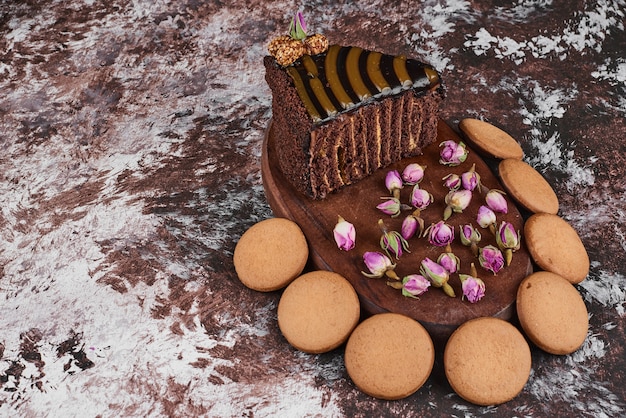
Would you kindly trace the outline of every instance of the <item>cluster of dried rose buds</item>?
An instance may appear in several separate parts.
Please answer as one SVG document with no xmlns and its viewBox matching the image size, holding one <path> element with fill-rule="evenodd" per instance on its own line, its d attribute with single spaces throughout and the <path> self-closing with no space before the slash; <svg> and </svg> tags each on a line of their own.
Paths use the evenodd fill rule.
<svg viewBox="0 0 626 418">
<path fill-rule="evenodd" d="M 417 298 L 431 287 L 441 288 L 447 296 L 456 297 L 455 292 L 448 282 L 453 274 L 458 275 L 463 293 L 462 298 L 474 303 L 482 299 L 485 294 L 485 284 L 478 276 L 475 264 L 470 262 L 470 274 L 461 273 L 460 259 L 452 252 L 451 245 L 455 238 L 455 228 L 446 222 L 450 217 L 467 209 L 475 193 L 484 194 L 484 203 L 478 209 L 476 222 L 481 228 L 489 230 L 495 237 L 496 245 L 479 246 L 483 235 L 472 223 L 459 226 L 459 239 L 462 244 L 469 247 L 483 269 L 496 275 L 500 270 L 511 263 L 512 253 L 520 248 L 520 234 L 509 221 L 498 221 L 497 214 L 507 214 L 508 206 L 504 191 L 489 189 L 482 185 L 481 178 L 474 165 L 461 175 L 449 174 L 442 179 L 443 186 L 449 190 L 444 199 L 446 207 L 441 220 L 426 227 L 420 213 L 434 203 L 433 194 L 419 186 L 427 168 L 417 163 L 410 163 L 401 173 L 397 170 L 390 170 L 385 177 L 385 187 L 390 194 L 380 198 L 384 201 L 376 206 L 378 210 L 392 218 L 398 217 L 405 210 L 412 211 L 403 219 L 400 232 L 390 230 L 381 218 L 377 223 L 382 233 L 379 244 L 383 252 L 365 252 L 362 259 L 368 271 L 361 271 L 368 278 L 386 278 L 389 286 L 401 290 L 404 296 Z M 409 240 L 415 237 L 428 239 L 428 244 L 445 249 L 436 260 L 425 258 L 419 263 L 419 274 L 410 274 L 401 278 L 395 272 L 396 265 L 391 259 L 399 260 L 403 254 L 409 252 Z M 440 144 L 440 164 L 451 167 L 464 163 L 469 151 L 463 143 L 447 140 Z M 340 216 L 334 230 L 334 235 L 338 248 L 348 251 L 354 247 L 356 232 L 353 225 Z M 406 186 L 411 187 L 410 204 L 401 203 L 400 192 Z"/>
</svg>

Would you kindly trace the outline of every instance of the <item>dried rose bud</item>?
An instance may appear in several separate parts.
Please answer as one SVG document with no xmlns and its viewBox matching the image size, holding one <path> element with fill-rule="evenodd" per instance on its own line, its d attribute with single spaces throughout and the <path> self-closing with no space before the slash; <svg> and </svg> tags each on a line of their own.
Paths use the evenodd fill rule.
<svg viewBox="0 0 626 418">
<path fill-rule="evenodd" d="M 393 256 L 397 259 L 401 257 L 404 251 L 408 251 L 409 246 L 407 241 L 403 238 L 401 234 L 395 231 L 390 231 L 385 227 L 384 223 L 382 219 L 377 222 L 382 231 L 383 232 L 379 242 L 380 246 L 390 258 Z"/>
<path fill-rule="evenodd" d="M 452 140 L 447 140 L 440 143 L 440 163 L 444 165 L 452 166 L 456 166 L 460 164 L 466 160 L 469 151 L 467 150 L 466 145 L 462 142 L 458 143 Z"/>
<path fill-rule="evenodd" d="M 405 276 L 402 280 L 402 295 L 407 297 L 416 298 L 421 295 L 425 293 L 431 285 L 430 281 L 423 276 L 416 274 Z"/>
<path fill-rule="evenodd" d="M 446 208 L 444 209 L 443 219 L 446 220 L 454 213 L 460 213 L 468 207 L 471 201 L 472 197 L 472 192 L 469 190 L 462 189 L 464 190 L 453 190 L 448 193 L 445 197 Z"/>
<path fill-rule="evenodd" d="M 383 198 L 381 199 L 387 199 L 383 202 L 375 207 L 381 211 L 381 212 L 392 217 L 397 217 L 401 212 L 402 206 L 398 198 Z"/>
<path fill-rule="evenodd" d="M 460 232 L 460 239 L 462 244 L 466 246 L 470 246 L 474 256 L 478 257 L 478 244 L 482 238 L 481 233 L 470 224 L 459 226 Z"/>
<path fill-rule="evenodd" d="M 343 250 L 348 251 L 354 248 L 355 244 L 356 235 L 356 231 L 353 224 L 349 223 L 342 217 L 338 215 L 338 221 L 334 228 L 333 233 L 335 241 L 339 249 Z"/>
<path fill-rule="evenodd" d="M 428 258 L 426 258 L 421 261 L 420 268 L 420 273 L 426 278 L 436 287 L 440 287 L 447 295 L 451 297 L 456 297 L 453 289 L 448 283 L 449 277 L 449 273 L 444 267 Z"/>
<path fill-rule="evenodd" d="M 413 185 L 417 184 L 421 182 L 424 176 L 425 168 L 426 168 L 417 163 L 409 163 L 405 168 L 402 174 L 402 178 L 405 183 L 409 185 Z"/>
<path fill-rule="evenodd" d="M 460 260 L 455 254 L 451 252 L 449 245 L 447 251 L 441 254 L 440 255 L 437 260 L 437 263 L 444 267 L 449 273 L 455 273 L 459 270 L 460 266 Z"/>
<path fill-rule="evenodd" d="M 521 245 L 521 235 L 510 222 L 503 221 L 498 228 L 496 235 L 496 241 L 499 248 L 504 251 L 506 264 L 508 266 L 510 265 L 512 258 L 512 252 L 517 251 Z"/>
<path fill-rule="evenodd" d="M 461 185 L 461 178 L 456 174 L 449 174 L 442 179 L 444 182 L 444 186 L 451 190 L 458 190 Z"/>
<path fill-rule="evenodd" d="M 394 198 L 398 199 L 400 190 L 403 186 L 403 182 L 401 176 L 397 170 L 392 170 L 387 173 L 385 180 L 385 185 Z"/>
<path fill-rule="evenodd" d="M 479 262 L 481 266 L 486 270 L 491 271 L 495 276 L 504 266 L 505 262 L 504 257 L 501 251 L 496 247 L 492 245 L 488 245 L 479 250 Z"/>
<path fill-rule="evenodd" d="M 496 189 L 492 189 L 487 192 L 485 199 L 488 207 L 495 212 L 504 213 L 505 215 L 508 211 L 508 207 L 506 199 L 504 197 L 505 193 Z"/>
<path fill-rule="evenodd" d="M 475 303 L 482 299 L 485 293 L 485 284 L 482 280 L 477 277 L 476 270 L 474 265 L 472 262 L 472 271 L 470 275 L 464 274 L 459 275 L 462 284 L 462 288 L 463 294 L 462 299 L 467 298 L 470 303 Z"/>
<path fill-rule="evenodd" d="M 401 227 L 401 234 L 403 238 L 407 240 L 415 236 L 421 236 L 423 232 L 424 228 L 424 221 L 419 215 L 419 210 L 417 210 L 412 214 L 407 216 L 403 221 Z"/>
<path fill-rule="evenodd" d="M 289 28 L 289 35 L 294 39 L 301 40 L 305 39 L 307 35 L 306 32 L 307 30 L 305 21 L 302 13 L 299 10 L 294 16 L 291 21 Z"/>
<path fill-rule="evenodd" d="M 483 205 L 479 207 L 477 215 L 477 223 L 483 228 L 489 228 L 493 231 L 495 231 L 496 217 L 495 213 L 487 206 Z"/>
<path fill-rule="evenodd" d="M 435 246 L 444 247 L 451 243 L 454 239 L 454 228 L 443 221 L 439 221 L 439 222 L 428 227 L 424 233 L 425 236 L 428 235 L 428 239 L 430 244 Z"/>
<path fill-rule="evenodd" d="M 432 194 L 427 191 L 420 188 L 418 184 L 415 184 L 412 190 L 411 197 L 411 204 L 414 208 L 422 210 L 428 207 L 434 200 Z"/>
<path fill-rule="evenodd" d="M 481 182 L 481 178 L 479 174 L 475 170 L 475 164 L 473 164 L 470 170 L 466 172 L 461 175 L 461 181 L 463 188 L 467 190 L 472 191 L 478 187 L 480 191 Z"/>
<path fill-rule="evenodd" d="M 365 252 L 363 255 L 363 260 L 370 273 L 362 272 L 363 275 L 369 278 L 381 278 L 385 276 L 395 280 L 401 280 L 394 271 L 396 265 L 392 263 L 391 259 L 382 253 L 376 252 Z"/>
</svg>

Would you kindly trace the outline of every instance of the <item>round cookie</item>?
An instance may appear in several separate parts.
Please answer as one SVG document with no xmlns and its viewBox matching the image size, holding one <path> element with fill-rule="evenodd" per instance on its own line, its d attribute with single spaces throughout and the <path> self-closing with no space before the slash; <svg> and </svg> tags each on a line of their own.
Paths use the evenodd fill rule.
<svg viewBox="0 0 626 418">
<path fill-rule="evenodd" d="M 286 339 L 293 347 L 308 353 L 322 353 L 332 350 L 345 342 L 360 319 L 360 304 L 356 292 L 350 283 L 343 277 L 337 273 L 326 271 L 313 271 L 296 278 L 284 291 L 279 302 L 277 312 L 279 328 Z"/>
<path fill-rule="evenodd" d="M 501 181 L 507 192 L 522 206 L 531 212 L 536 213 L 544 213 L 557 214 L 559 207 L 558 199 L 553 189 L 540 173 L 527 163 L 516 159 L 507 159 L 500 162 L 498 169 Z"/>
<path fill-rule="evenodd" d="M 467 118 L 460 121 L 459 127 L 466 137 L 471 146 L 480 154 L 488 157 L 492 157 L 500 159 L 514 159 L 521 160 L 524 154 L 522 149 L 518 142 L 506 132 L 487 122 L 477 119 Z"/>
<path fill-rule="evenodd" d="M 434 364 L 434 348 L 432 340 L 423 326 L 413 319 L 403 315 L 394 313 L 382 313 L 370 317 L 357 326 L 348 340 L 345 351 L 345 363 L 348 374 L 356 386 L 366 394 L 380 399 L 395 400 L 407 397 L 417 391 L 429 377 Z"/>
<path fill-rule="evenodd" d="M 500 404 L 511 400 L 521 392 L 529 378 L 531 367 L 531 354 L 529 346 L 522 334 L 510 323 L 494 317 L 482 317 L 468 321 L 455 330 L 448 341 L 444 351 L 444 365 L 446 377 L 455 392 L 464 399 L 475 404 L 484 406 Z"/>
<path fill-rule="evenodd" d="M 265 292 L 277 290 L 284 287 L 301 274 L 307 262 L 309 251 L 305 236 L 298 225 L 292 221 L 284 218 L 269 218 L 255 224 L 242 235 L 235 247 L 233 258 L 234 266 L 240 281 L 246 286 L 252 289 Z"/>
<path fill-rule="evenodd" d="M 588 314 L 586 306 L 577 289 L 567 280 L 556 274 L 548 272 L 537 272 L 524 279 L 520 285 L 517 295 L 516 307 L 519 320 L 522 327 L 528 338 L 540 348 L 548 353 L 560 355 L 569 354 L 577 350 L 583 343 L 586 337 L 588 329 Z"/>
<path fill-rule="evenodd" d="M 526 241 L 526 245 L 533 259 L 541 269 L 552 272 L 561 276 L 573 284 L 580 283 L 589 274 L 590 261 L 585 248 L 577 232 L 564 220 L 556 215 L 544 213 L 538 213 L 529 217 L 524 226 L 524 234 Z"/>
</svg>

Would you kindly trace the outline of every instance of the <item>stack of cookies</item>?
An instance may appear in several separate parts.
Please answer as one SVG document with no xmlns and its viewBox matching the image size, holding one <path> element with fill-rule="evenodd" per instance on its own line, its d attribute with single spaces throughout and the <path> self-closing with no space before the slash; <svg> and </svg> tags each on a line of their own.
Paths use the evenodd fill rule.
<svg viewBox="0 0 626 418">
<path fill-rule="evenodd" d="M 524 279 L 518 288 L 516 306 L 520 329 L 502 319 L 482 317 L 471 320 L 457 328 L 446 343 L 443 355 L 445 375 L 454 391 L 462 398 L 477 405 L 496 405 L 511 400 L 523 390 L 531 371 L 531 352 L 525 336 L 538 348 L 554 355 L 571 354 L 584 343 L 588 330 L 588 313 L 583 300 L 575 286 L 587 277 L 590 264 L 587 253 L 576 231 L 558 215 L 559 203 L 556 194 L 541 174 L 523 160 L 523 151 L 519 144 L 503 130 L 479 119 L 463 119 L 458 126 L 470 146 L 494 167 L 507 193 L 525 212 L 524 241 L 535 264 L 535 272 Z M 297 349 L 307 353 L 323 353 L 345 345 L 344 360 L 348 374 L 356 386 L 365 393 L 377 398 L 391 400 L 404 398 L 416 392 L 431 375 L 435 358 L 435 349 L 430 335 L 418 321 L 403 315 L 392 313 L 377 314 L 361 321 L 359 298 L 348 280 L 336 273 L 325 271 L 303 272 L 309 255 L 308 243 L 298 225 L 288 219 L 274 218 L 259 222 L 243 234 L 234 251 L 234 265 L 240 281 L 249 288 L 264 292 L 284 289 L 277 308 L 278 325 L 287 342 Z"/>
</svg>

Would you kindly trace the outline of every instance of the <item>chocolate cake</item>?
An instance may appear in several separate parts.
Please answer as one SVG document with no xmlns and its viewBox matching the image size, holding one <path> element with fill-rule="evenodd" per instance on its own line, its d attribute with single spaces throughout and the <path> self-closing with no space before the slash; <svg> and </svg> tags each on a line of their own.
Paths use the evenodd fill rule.
<svg viewBox="0 0 626 418">
<path fill-rule="evenodd" d="M 279 63 L 275 57 L 283 58 L 279 53 L 264 57 L 266 80 L 272 92 L 273 129 L 278 139 L 277 149 L 281 170 L 296 189 L 315 199 L 322 199 L 342 186 L 354 183 L 381 168 L 407 157 L 421 154 L 424 147 L 436 139 L 438 108 L 444 96 L 443 84 L 437 71 L 429 65 L 401 56 L 393 56 L 352 46 L 332 45 L 320 53 L 303 54 L 289 64 Z M 270 53 L 276 51 L 270 44 Z"/>
</svg>

